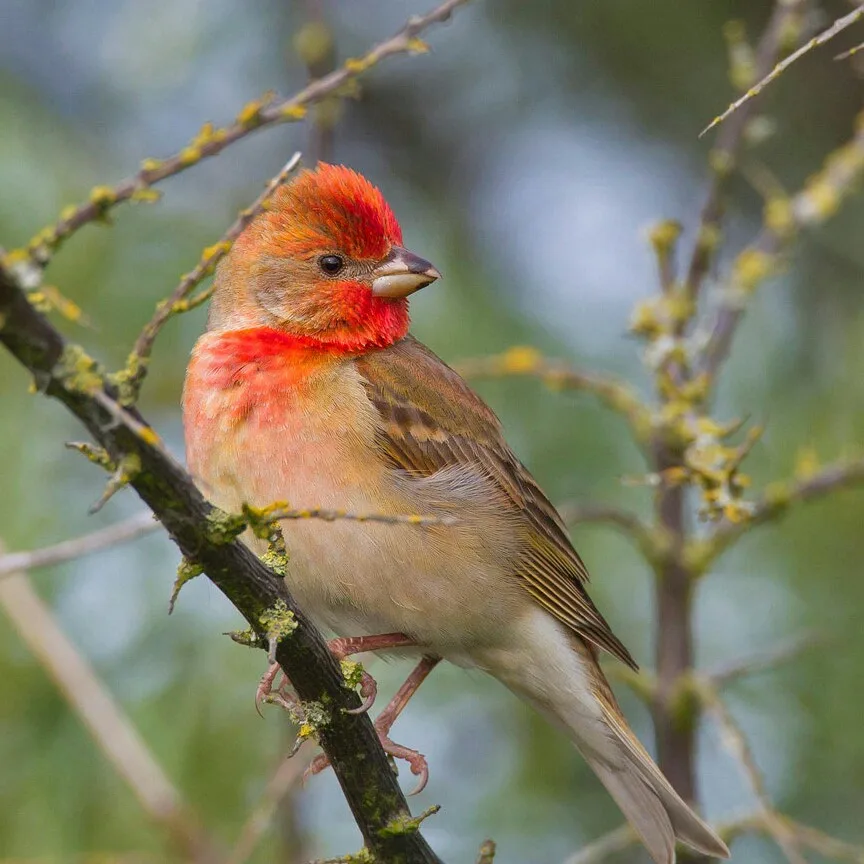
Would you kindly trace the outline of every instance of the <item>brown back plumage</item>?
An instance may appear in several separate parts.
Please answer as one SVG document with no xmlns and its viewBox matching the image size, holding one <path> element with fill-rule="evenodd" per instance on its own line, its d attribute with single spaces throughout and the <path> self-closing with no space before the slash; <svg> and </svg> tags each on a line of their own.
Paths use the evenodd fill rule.
<svg viewBox="0 0 864 864">
<path fill-rule="evenodd" d="M 388 348 L 355 358 L 368 396 L 382 418 L 377 438 L 384 458 L 394 467 L 421 478 L 455 465 L 476 465 L 497 485 L 524 521 L 526 541 L 521 555 L 514 563 L 514 574 L 538 603 L 580 636 L 604 649 L 635 670 L 636 663 L 594 605 L 583 586 L 589 577 L 584 564 L 568 539 L 564 525 L 558 513 L 505 442 L 498 418 L 456 372 L 410 335 Z"/>
</svg>

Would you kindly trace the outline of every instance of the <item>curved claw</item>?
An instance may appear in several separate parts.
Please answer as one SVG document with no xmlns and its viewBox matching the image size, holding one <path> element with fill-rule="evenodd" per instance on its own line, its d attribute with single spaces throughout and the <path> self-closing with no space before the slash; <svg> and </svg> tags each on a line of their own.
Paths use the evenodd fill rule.
<svg viewBox="0 0 864 864">
<path fill-rule="evenodd" d="M 361 705 L 356 708 L 350 709 L 345 709 L 346 713 L 356 715 L 365 713 L 369 711 L 373 705 L 377 696 L 377 683 L 374 678 L 365 671 L 363 671 L 361 681 L 360 694 L 363 698 Z"/>
<path fill-rule="evenodd" d="M 416 795 L 423 791 L 428 783 L 429 775 L 428 763 L 424 755 L 418 752 L 397 744 L 382 734 L 381 743 L 386 753 L 395 759 L 401 759 L 408 762 L 412 773 L 420 778 L 414 789 L 408 793 L 408 797 Z"/>
<path fill-rule="evenodd" d="M 260 680 L 255 695 L 255 708 L 259 716 L 263 717 L 260 707 L 263 702 L 268 698 L 272 691 L 274 682 L 281 668 L 277 663 L 272 663 Z"/>
</svg>

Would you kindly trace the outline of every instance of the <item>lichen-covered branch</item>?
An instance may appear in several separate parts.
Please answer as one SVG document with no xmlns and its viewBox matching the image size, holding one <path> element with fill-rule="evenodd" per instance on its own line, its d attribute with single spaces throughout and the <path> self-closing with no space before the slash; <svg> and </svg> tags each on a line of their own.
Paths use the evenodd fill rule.
<svg viewBox="0 0 864 864">
<path fill-rule="evenodd" d="M 697 575 L 703 573 L 712 562 L 754 527 L 781 518 L 793 505 L 819 499 L 836 490 L 864 485 L 864 458 L 850 461 L 840 461 L 815 472 L 809 476 L 771 483 L 765 489 L 761 498 L 746 503 L 745 516 L 738 521 L 724 521 L 706 538 L 694 541 L 691 555 Z"/>
<path fill-rule="evenodd" d="M 691 316 L 695 308 L 694 304 L 703 281 L 708 273 L 720 240 L 720 222 L 723 212 L 723 193 L 728 179 L 733 173 L 744 138 L 745 132 L 756 103 L 748 102 L 723 126 L 711 151 L 709 162 L 711 177 L 703 203 L 693 249 L 684 279 L 684 290 Z M 732 49 L 731 77 L 740 87 L 752 84 L 751 76 L 757 80 L 767 74 L 784 48 L 801 28 L 801 21 L 809 0 L 790 0 L 775 3 L 771 17 L 760 39 L 752 60 L 752 69 L 747 62 L 736 63 Z M 734 33 L 729 35 L 727 27 L 727 38 L 735 42 Z"/>
<path fill-rule="evenodd" d="M 864 171 L 864 111 L 857 116 L 855 132 L 849 142 L 829 155 L 820 171 L 808 180 L 803 189 L 790 199 L 778 198 L 766 202 L 763 231 L 754 242 L 739 253 L 733 264 L 729 280 L 722 290 L 721 302 L 713 321 L 708 328 L 709 335 L 697 364 L 699 369 L 710 381 L 727 355 L 735 332 L 744 312 L 747 301 L 764 281 L 777 273 L 781 265 L 780 256 L 800 230 L 820 225 L 836 213 L 843 202 L 854 190 Z"/>
<path fill-rule="evenodd" d="M 356 80 L 388 57 L 408 53 L 425 53 L 429 47 L 418 37 L 431 26 L 447 20 L 456 8 L 469 0 L 446 0 L 424 15 L 412 16 L 394 36 L 376 45 L 361 57 L 348 59 L 339 69 L 312 82 L 290 98 L 278 99 L 269 94 L 246 105 L 231 124 L 218 129 L 208 122 L 179 153 L 164 159 L 145 159 L 139 171 L 114 186 L 97 186 L 91 192 L 87 201 L 64 210 L 56 223 L 42 230 L 23 248 L 10 252 L 2 262 L 8 269 L 31 262 L 44 266 L 65 240 L 85 224 L 105 220 L 116 206 L 130 200 L 149 201 L 159 197 L 154 185 L 189 168 L 204 159 L 217 155 L 227 147 L 259 129 L 276 124 L 303 120 L 309 107 L 329 98 L 356 95 Z"/>
<path fill-rule="evenodd" d="M 369 851 L 378 861 L 396 864 L 438 864 L 439 860 L 416 829 L 403 829 L 412 817 L 368 716 L 349 714 L 343 709 L 360 707 L 358 695 L 345 685 L 342 672 L 319 633 L 294 601 L 284 582 L 238 540 L 232 526 L 225 527 L 225 515 L 207 503 L 183 468 L 161 447 L 158 437 L 135 409 L 124 409 L 116 404 L 116 394 L 98 364 L 79 347 L 70 346 L 44 317 L 34 309 L 11 275 L 0 267 L 0 342 L 34 376 L 36 388 L 64 404 L 85 426 L 115 464 L 134 456 L 141 467 L 128 481 L 166 528 L 188 561 L 200 566 L 247 620 L 260 645 L 268 645 L 304 703 L 317 704 L 322 721 L 317 728 L 318 739 L 327 754 Z M 296 626 L 279 628 L 273 618 L 280 608 L 292 616 Z"/>
<path fill-rule="evenodd" d="M 476 379 L 521 376 L 537 378 L 552 390 L 575 390 L 590 393 L 598 398 L 605 406 L 622 415 L 627 419 L 637 441 L 645 441 L 650 436 L 652 419 L 650 410 L 641 401 L 630 385 L 610 377 L 576 370 L 563 361 L 547 358 L 534 348 L 527 346 L 515 346 L 500 354 L 486 357 L 466 359 L 454 364 L 454 368 L 463 376 Z"/>
</svg>

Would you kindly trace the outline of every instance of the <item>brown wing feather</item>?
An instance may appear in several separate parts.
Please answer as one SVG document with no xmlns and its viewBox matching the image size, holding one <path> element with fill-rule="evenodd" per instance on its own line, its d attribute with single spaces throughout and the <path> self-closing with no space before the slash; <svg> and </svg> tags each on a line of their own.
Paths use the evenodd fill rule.
<svg viewBox="0 0 864 864">
<path fill-rule="evenodd" d="M 525 468 L 506 445 L 497 417 L 457 374 L 421 343 L 409 336 L 389 348 L 359 357 L 355 361 L 368 395 L 382 419 L 377 438 L 387 461 L 394 467 L 418 476 L 428 476 L 452 465 L 479 465 L 527 522 L 528 540 L 515 572 L 536 601 L 575 632 L 635 669 L 636 665 L 629 652 L 615 636 L 586 593 L 587 569 L 568 539 L 561 518 Z"/>
</svg>

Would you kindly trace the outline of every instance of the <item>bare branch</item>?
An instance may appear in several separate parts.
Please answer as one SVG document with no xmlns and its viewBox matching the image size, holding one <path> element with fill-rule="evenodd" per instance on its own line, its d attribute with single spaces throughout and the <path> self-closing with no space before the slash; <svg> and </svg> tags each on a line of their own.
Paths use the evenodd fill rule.
<svg viewBox="0 0 864 864">
<path fill-rule="evenodd" d="M 809 180 L 805 187 L 790 200 L 780 199 L 766 204 L 765 225 L 757 240 L 742 251 L 733 265 L 730 283 L 724 289 L 722 302 L 709 329 L 709 335 L 699 361 L 700 370 L 711 380 L 728 353 L 735 331 L 743 315 L 746 302 L 763 281 L 778 272 L 778 257 L 799 230 L 820 224 L 835 213 L 844 199 L 853 191 L 855 182 L 864 172 L 864 112 L 857 118 L 855 133 L 850 141 L 827 158 L 821 171 Z"/>
<path fill-rule="evenodd" d="M 196 286 L 214 271 L 219 262 L 227 255 L 236 240 L 246 227 L 267 207 L 268 203 L 279 187 L 287 181 L 300 162 L 301 154 L 296 152 L 277 175 L 269 181 L 262 192 L 249 207 L 243 210 L 217 243 L 205 249 L 197 265 L 188 273 L 184 275 L 172 293 L 158 304 L 156 311 L 138 337 L 124 369 L 113 377 L 121 392 L 121 398 L 125 405 L 136 401 L 145 377 L 154 342 L 160 330 L 171 317 L 199 306 L 209 299 L 213 290 L 212 285 L 194 297 L 189 296 Z"/>
<path fill-rule="evenodd" d="M 133 540 L 161 529 L 160 525 L 154 518 L 152 513 L 148 511 L 102 529 L 46 547 L 27 552 L 15 552 L 0 556 L 0 579 L 17 571 L 31 570 L 51 566 L 91 554 Z"/>
<path fill-rule="evenodd" d="M 691 303 L 696 299 L 703 281 L 708 272 L 718 244 L 718 228 L 723 211 L 722 196 L 726 181 L 732 172 L 744 139 L 744 135 L 756 103 L 750 102 L 737 112 L 721 130 L 710 156 L 711 179 L 703 204 L 693 250 L 685 277 L 685 292 Z M 802 13 L 809 0 L 792 0 L 792 2 L 776 2 L 770 19 L 760 39 L 756 52 L 754 73 L 757 78 L 767 74 L 779 56 L 791 22 Z"/>
<path fill-rule="evenodd" d="M 764 88 L 778 77 L 793 63 L 813 49 L 826 43 L 843 30 L 855 23 L 864 16 L 864 3 L 850 13 L 838 19 L 830 26 L 775 66 L 772 71 L 760 80 L 744 94 L 741 98 L 730 104 L 726 111 L 714 118 L 708 126 L 700 132 L 700 138 L 756 96 L 760 94 Z"/>
<path fill-rule="evenodd" d="M 25 571 L 9 573 L 0 583 L 0 603 L 21 638 L 29 647 L 88 730 L 96 744 L 130 788 L 149 817 L 168 832 L 173 841 L 196 862 L 211 862 L 216 860 L 215 850 L 196 818 L 134 727 L 90 665 L 62 630 L 52 612 L 37 595 Z"/>
<path fill-rule="evenodd" d="M 241 829 L 238 839 L 227 858 L 225 864 L 245 864 L 254 853 L 264 834 L 270 826 L 283 799 L 301 781 L 314 753 L 314 749 L 306 740 L 290 759 L 283 759 L 267 784 L 258 802 Z"/>
<path fill-rule="evenodd" d="M 154 185 L 189 168 L 202 160 L 216 155 L 231 145 L 259 129 L 281 123 L 298 121 L 304 118 L 309 107 L 330 97 L 356 94 L 356 79 L 390 56 L 409 53 L 425 53 L 429 48 L 418 36 L 431 26 L 446 21 L 454 11 L 469 0 L 446 0 L 424 15 L 412 16 L 395 35 L 373 47 L 362 57 L 349 59 L 337 70 L 309 84 L 292 97 L 279 101 L 268 95 L 243 107 L 233 123 L 219 129 L 207 123 L 192 141 L 178 153 L 164 160 L 145 159 L 139 171 L 113 187 L 101 186 L 93 189 L 87 201 L 63 212 L 57 223 L 42 230 L 24 248 L 10 252 L 3 261 L 4 266 L 12 269 L 29 259 L 42 266 L 71 234 L 90 222 L 103 221 L 117 205 L 130 200 L 152 200 L 156 195 Z"/>
<path fill-rule="evenodd" d="M 790 640 L 760 654 L 722 665 L 711 671 L 705 673 L 705 677 L 718 689 L 730 683 L 743 677 L 747 677 L 771 670 L 797 657 L 806 650 L 824 641 L 823 637 L 815 633 L 810 633 Z"/>
<path fill-rule="evenodd" d="M 650 436 L 652 420 L 650 410 L 643 404 L 630 386 L 613 378 L 576 370 L 563 361 L 547 358 L 535 349 L 527 346 L 514 346 L 502 354 L 462 360 L 453 366 L 463 376 L 471 378 L 500 378 L 512 376 L 536 377 L 553 390 L 577 390 L 593 394 L 608 407 L 627 418 L 637 440 L 644 441 Z"/>
</svg>

